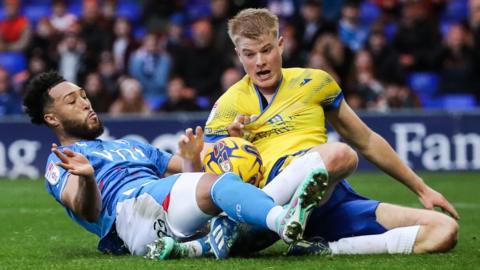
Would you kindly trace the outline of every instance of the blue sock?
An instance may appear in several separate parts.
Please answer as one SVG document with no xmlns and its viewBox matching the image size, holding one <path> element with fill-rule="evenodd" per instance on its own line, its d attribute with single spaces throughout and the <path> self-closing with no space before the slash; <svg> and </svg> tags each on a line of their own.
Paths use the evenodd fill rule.
<svg viewBox="0 0 480 270">
<path fill-rule="evenodd" d="M 276 205 L 272 199 L 272 198 L 256 187 L 250 184 L 245 183 L 236 175 L 232 173 L 226 173 L 219 178 L 213 185 L 211 189 L 211 196 L 215 205 L 227 213 L 228 216 L 237 221 L 267 228 L 266 219 L 268 213 Z"/>
</svg>

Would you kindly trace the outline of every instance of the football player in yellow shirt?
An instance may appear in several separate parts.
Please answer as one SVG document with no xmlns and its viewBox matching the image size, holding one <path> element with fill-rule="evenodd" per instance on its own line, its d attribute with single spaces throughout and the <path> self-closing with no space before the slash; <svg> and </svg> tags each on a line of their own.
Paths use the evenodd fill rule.
<svg viewBox="0 0 480 270">
<path fill-rule="evenodd" d="M 266 172 L 261 186 L 278 204 L 288 201 L 292 193 L 290 186 L 295 186 L 299 179 L 314 167 L 325 167 L 333 184 L 353 171 L 357 163 L 356 156 L 350 146 L 383 171 L 402 183 L 418 196 L 425 209 L 410 208 L 368 199 L 355 193 L 345 180 L 336 185 L 329 201 L 312 212 L 306 228 L 304 238 L 320 236 L 327 240 L 329 251 L 334 254 L 411 253 L 442 252 L 455 247 L 458 230 L 456 210 L 441 194 L 430 187 L 401 160 L 392 148 L 381 136 L 370 129 L 345 102 L 340 88 L 330 75 L 321 70 L 298 68 L 282 69 L 282 52 L 285 40 L 279 35 L 278 18 L 267 9 L 244 9 L 229 21 L 229 34 L 235 46 L 236 53 L 247 75 L 233 86 L 215 103 L 205 126 L 205 150 L 219 139 L 229 136 L 242 136 L 253 143 L 259 150 L 266 166 Z M 325 120 L 329 122 L 348 144 L 336 143 L 327 143 Z M 438 206 L 452 217 L 432 210 Z"/>
<path fill-rule="evenodd" d="M 289 202 L 300 183 L 314 171 L 322 170 L 327 172 L 329 199 L 313 210 L 303 231 L 304 240 L 290 245 L 288 254 L 332 254 L 419 253 L 448 251 L 455 246 L 458 232 L 458 214 L 452 205 L 439 193 L 431 188 L 402 161 L 384 139 L 365 125 L 344 100 L 341 89 L 330 75 L 320 70 L 300 68 L 282 69 L 283 38 L 279 35 L 278 18 L 267 9 L 244 9 L 229 21 L 229 34 L 235 46 L 235 51 L 247 75 L 225 92 L 214 105 L 206 124 L 204 151 L 219 139 L 229 136 L 241 136 L 253 143 L 258 149 L 266 166 L 265 175 L 259 186 L 279 205 Z M 188 256 L 201 256 L 213 250 L 217 258 L 227 258 L 230 252 L 250 252 L 274 242 L 278 236 L 252 230 L 238 238 L 234 237 L 234 226 L 225 219 L 220 218 L 212 221 L 210 237 L 183 243 L 161 240 L 154 246 L 163 259 Z M 352 147 L 383 171 L 402 183 L 418 196 L 425 209 L 410 208 L 368 199 L 356 193 L 343 178 L 354 172 L 358 162 L 356 153 Z M 347 143 L 327 143 L 325 120 L 329 122 Z M 433 207 L 439 207 L 451 216 L 434 211 Z"/>
</svg>

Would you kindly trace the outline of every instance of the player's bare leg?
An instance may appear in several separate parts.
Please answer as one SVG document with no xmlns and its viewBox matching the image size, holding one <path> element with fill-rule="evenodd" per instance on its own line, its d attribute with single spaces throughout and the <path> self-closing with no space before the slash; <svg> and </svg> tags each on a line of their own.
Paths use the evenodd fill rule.
<svg viewBox="0 0 480 270">
<path fill-rule="evenodd" d="M 385 233 L 373 235 L 368 235 L 344 238 L 337 241 L 328 243 L 333 255 L 344 254 L 378 254 L 382 253 L 397 254 L 425 253 L 434 252 L 445 252 L 454 248 L 456 244 L 458 232 L 458 224 L 454 219 L 444 214 L 431 210 L 411 208 L 385 203 L 380 203 L 376 211 L 377 222 L 387 229 Z"/>
<path fill-rule="evenodd" d="M 440 252 L 444 252 L 453 249 L 456 245 L 459 227 L 456 221 L 452 218 L 442 213 L 431 210 L 411 208 L 385 203 L 380 203 L 376 211 L 377 220 L 381 225 L 390 230 L 391 229 L 418 225 L 420 226 L 413 247 L 413 253 Z"/>
</svg>

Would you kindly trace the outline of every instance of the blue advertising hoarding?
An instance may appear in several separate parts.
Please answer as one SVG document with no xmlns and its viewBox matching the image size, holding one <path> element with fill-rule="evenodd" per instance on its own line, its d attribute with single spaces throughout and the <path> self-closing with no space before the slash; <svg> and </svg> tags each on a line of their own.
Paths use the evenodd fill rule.
<svg viewBox="0 0 480 270">
<path fill-rule="evenodd" d="M 373 114 L 362 114 L 361 118 L 375 131 L 384 137 L 393 147 L 400 157 L 416 170 L 442 171 L 455 170 L 480 170 L 480 112 L 470 113 L 436 113 L 410 112 L 408 113 Z M 20 119 L 0 122 L 0 177 L 16 178 L 20 177 L 41 178 L 44 172 L 45 163 L 52 143 L 57 141 L 52 132 L 44 126 L 36 126 L 29 123 L 27 119 Z M 102 139 L 115 139 L 127 137 L 148 142 L 159 148 L 172 152 L 176 152 L 178 139 L 187 127 L 203 126 L 208 114 L 173 114 L 157 116 L 151 118 L 133 117 L 117 119 L 103 118 L 106 129 Z M 358 170 L 373 170 L 376 168 L 362 158 Z M 334 141 L 339 139 L 337 134 L 329 131 L 329 140 Z"/>
</svg>

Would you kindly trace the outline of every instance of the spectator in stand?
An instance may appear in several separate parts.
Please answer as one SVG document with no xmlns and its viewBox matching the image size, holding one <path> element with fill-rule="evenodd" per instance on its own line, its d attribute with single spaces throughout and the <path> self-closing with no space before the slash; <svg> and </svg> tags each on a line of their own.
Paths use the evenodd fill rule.
<svg viewBox="0 0 480 270">
<path fill-rule="evenodd" d="M 229 38 L 227 30 L 228 26 L 228 20 L 231 16 L 230 1 L 228 0 L 210 0 L 211 20 L 213 35 L 213 45 L 216 50 L 221 52 L 226 55 L 234 51 L 233 45 Z M 232 56 L 235 57 L 235 55 Z"/>
<path fill-rule="evenodd" d="M 407 0 L 404 5 L 402 11 L 402 19 L 393 40 L 394 48 L 399 52 L 401 65 L 410 71 L 412 70 L 416 71 L 433 70 L 435 64 L 434 57 L 439 53 L 441 42 L 441 36 L 438 25 L 429 15 L 426 0 Z"/>
<path fill-rule="evenodd" d="M 167 26 L 166 48 L 168 52 L 171 56 L 173 60 L 181 58 L 182 48 L 186 46 L 185 41 L 185 28 L 186 20 L 184 15 L 180 13 L 174 13 L 169 19 Z"/>
<path fill-rule="evenodd" d="M 147 0 L 143 0 L 143 8 L 141 18 L 142 25 L 146 28 L 148 32 L 158 32 L 164 30 L 170 16 L 177 11 L 182 11 L 183 7 L 185 1 L 169 1 Z"/>
<path fill-rule="evenodd" d="M 467 41 L 468 33 L 461 24 L 455 24 L 450 27 L 443 44 L 441 53 L 438 58 L 439 62 L 439 68 L 441 78 L 440 89 L 442 93 L 456 94 L 457 93 L 468 93 L 475 94 L 476 91 L 474 83 L 478 74 L 475 69 L 475 53 L 471 44 Z"/>
<path fill-rule="evenodd" d="M 475 47 L 477 51 L 480 50 L 480 0 L 469 0 L 469 19 L 468 17 L 470 27 L 471 27 L 473 34 Z"/>
<path fill-rule="evenodd" d="M 114 29 L 114 33 L 115 37 L 111 46 L 111 50 L 113 54 L 113 57 L 116 71 L 122 73 L 128 73 L 129 60 L 131 55 L 133 51 L 137 49 L 138 45 L 135 39 L 134 39 L 130 22 L 124 17 L 120 17 L 115 20 Z"/>
<path fill-rule="evenodd" d="M 364 107 L 365 109 L 365 102 L 359 93 L 355 92 L 348 92 L 350 93 L 345 93 L 345 99 L 349 106 L 355 111 L 362 110 Z"/>
<path fill-rule="evenodd" d="M 15 74 L 12 81 L 12 85 L 15 92 L 23 95 L 27 85 L 31 79 L 32 79 L 37 75 L 50 69 L 50 67 L 46 61 L 48 59 L 41 54 L 40 53 L 32 55 L 29 59 L 28 66 L 27 70 Z"/>
<path fill-rule="evenodd" d="M 321 0 L 305 0 L 302 4 L 300 10 L 300 16 L 295 19 L 294 24 L 295 28 L 297 31 L 297 42 L 299 45 L 300 49 L 306 53 L 309 53 L 318 37 L 325 33 L 336 33 L 336 26 L 328 22 L 324 18 L 322 13 Z"/>
<path fill-rule="evenodd" d="M 101 10 L 96 0 L 83 0 L 83 7 L 82 16 L 79 21 L 80 25 L 80 37 L 84 40 L 86 45 L 85 56 L 85 67 L 87 67 L 87 72 L 93 72 L 97 69 L 98 61 L 101 52 L 109 49 L 113 35 L 112 31 L 109 31 L 109 25 L 106 20 L 102 17 Z"/>
<path fill-rule="evenodd" d="M 108 91 L 104 86 L 100 76 L 98 73 L 91 73 L 86 76 L 86 79 L 84 85 L 85 90 L 92 106 L 95 111 L 99 113 L 104 113 L 108 112 L 110 107 L 112 103 L 112 99 Z"/>
<path fill-rule="evenodd" d="M 410 89 L 406 86 L 402 84 L 396 83 L 387 83 L 385 87 L 385 96 L 387 100 L 389 108 L 402 109 L 409 108 L 413 108 L 420 107 L 420 103 L 418 99 Z"/>
<path fill-rule="evenodd" d="M 32 32 L 29 20 L 25 17 L 20 14 L 20 0 L 5 0 L 4 2 L 5 18 L 0 21 L 0 51 L 16 51 L 20 52 L 26 49 L 29 43 L 31 36 Z"/>
<path fill-rule="evenodd" d="M 399 55 L 387 41 L 384 33 L 382 27 L 375 28 L 375 26 L 370 34 L 366 48 L 372 56 L 373 62 L 376 69 L 376 74 L 378 79 L 383 82 L 392 82 L 403 83 L 406 78 L 406 72 L 403 66 L 399 64 Z"/>
<path fill-rule="evenodd" d="M 151 112 L 149 107 L 143 96 L 142 89 L 142 85 L 136 80 L 132 78 L 126 78 L 120 83 L 120 87 L 119 96 L 113 103 L 110 108 L 109 113 L 113 116 L 118 116 L 124 114 L 133 113 L 147 115 Z"/>
<path fill-rule="evenodd" d="M 111 97 L 118 97 L 118 80 L 123 74 L 117 71 L 115 65 L 113 57 L 112 52 L 108 51 L 103 51 L 100 56 L 100 61 L 98 67 L 98 73 L 102 81 L 103 86 Z"/>
<path fill-rule="evenodd" d="M 67 12 L 66 6 L 66 2 L 63 0 L 54 0 L 52 6 L 52 14 L 49 19 L 50 24 L 52 25 L 56 32 L 61 33 L 65 33 L 73 30 L 71 29 L 77 21 L 77 18 L 74 14 Z"/>
<path fill-rule="evenodd" d="M 374 3 L 380 8 L 381 12 L 380 16 L 379 21 L 384 24 L 394 23 L 397 21 L 401 14 L 401 7 L 400 0 L 374 0 L 373 3 Z"/>
<path fill-rule="evenodd" d="M 341 15 L 341 12 L 342 8 L 347 0 L 321 0 L 321 1 L 323 9 L 324 10 L 329 12 L 325 12 L 324 17 L 326 21 L 333 23 L 337 23 Z M 365 0 L 368 1 L 372 1 L 370 0 Z"/>
<path fill-rule="evenodd" d="M 221 79 L 221 85 L 222 93 L 223 93 L 229 89 L 232 85 L 236 83 L 242 79 L 243 75 L 237 68 L 233 67 L 226 68 L 223 72 Z"/>
<path fill-rule="evenodd" d="M 101 16 L 103 23 L 103 27 L 108 31 L 106 32 L 110 35 L 107 37 L 113 39 L 113 34 L 114 26 L 116 18 L 117 0 L 105 0 L 102 2 L 101 9 Z"/>
<path fill-rule="evenodd" d="M 313 49 L 311 51 L 311 55 L 322 55 L 324 59 L 328 62 L 328 66 L 332 67 L 334 72 L 343 80 L 339 80 L 343 82 L 348 75 L 353 56 L 352 51 L 340 41 L 338 37 L 331 33 L 326 33 L 321 36 L 315 41 Z M 317 61 L 320 60 L 317 56 Z"/>
<path fill-rule="evenodd" d="M 474 61 L 475 59 L 475 73 L 480 75 L 480 0 L 469 0 L 469 16 L 468 20 L 473 36 L 473 45 L 475 56 Z M 477 103 L 480 104 L 480 91 L 477 90 L 480 89 L 480 76 L 476 76 L 476 77 L 473 83 L 475 88 L 477 91 Z"/>
<path fill-rule="evenodd" d="M 131 76 L 139 81 L 143 87 L 145 96 L 152 109 L 156 109 L 166 97 L 166 88 L 171 68 L 171 58 L 164 48 L 163 35 L 160 40 L 156 34 L 150 33 L 145 36 L 141 47 L 132 54 L 130 61 L 129 72 Z"/>
<path fill-rule="evenodd" d="M 292 24 L 286 23 L 283 28 L 282 35 L 284 39 L 284 47 L 282 55 L 283 59 L 282 63 L 285 68 L 294 67 L 301 67 L 305 65 L 305 57 L 303 52 L 301 52 L 296 39 L 296 30 Z M 232 42 L 229 43 L 233 44 Z"/>
<path fill-rule="evenodd" d="M 83 40 L 75 33 L 66 33 L 63 39 L 59 44 L 57 48 L 58 56 L 58 65 L 59 73 L 67 80 L 76 83 L 81 80 L 82 75 L 85 73 L 85 67 L 86 63 L 84 62 L 85 44 Z"/>
<path fill-rule="evenodd" d="M 365 50 L 360 50 L 355 56 L 354 62 L 346 84 L 347 92 L 355 92 L 359 94 L 365 102 L 366 108 L 372 110 L 384 111 L 385 109 L 386 103 L 383 97 L 384 93 L 384 87 L 375 76 L 375 69 L 372 58 L 369 52 Z"/>
<path fill-rule="evenodd" d="M 165 103 L 162 104 L 158 110 L 163 112 L 186 111 L 199 111 L 201 110 L 200 106 L 196 102 L 196 94 L 194 89 L 190 87 L 186 86 L 184 80 L 178 76 L 174 76 L 169 81 L 167 89 L 168 97 Z"/>
<path fill-rule="evenodd" d="M 227 64 L 224 56 L 214 48 L 212 41 L 213 34 L 212 30 L 212 26 L 209 20 L 205 19 L 199 19 L 192 24 L 192 37 L 191 44 L 184 47 L 176 62 L 175 74 L 177 74 L 185 79 L 186 84 L 194 88 L 199 96 L 209 97 L 212 102 L 220 95 L 220 79 L 222 72 Z"/>
<path fill-rule="evenodd" d="M 21 99 L 13 90 L 10 83 L 10 78 L 8 72 L 4 69 L 0 67 L 0 117 L 11 115 L 22 114 L 21 103 Z"/>
<path fill-rule="evenodd" d="M 368 27 L 364 26 L 360 24 L 359 16 L 360 12 L 358 3 L 352 1 L 345 4 L 342 9 L 342 16 L 339 22 L 338 27 L 338 33 L 341 41 L 346 45 L 353 51 L 358 51 L 363 49 L 365 43 L 368 37 Z"/>
<path fill-rule="evenodd" d="M 26 52 L 28 58 L 35 56 L 43 57 L 48 66 L 55 66 L 58 64 L 56 62 L 57 54 L 56 50 L 59 42 L 60 42 L 61 36 L 56 33 L 48 18 L 41 18 L 38 22 L 34 33 L 30 43 Z"/>
<path fill-rule="evenodd" d="M 294 0 L 267 0 L 266 3 L 267 1 L 266 7 L 273 13 L 278 16 L 280 20 L 287 20 L 292 17 L 295 13 L 295 6 L 298 1 Z"/>
<path fill-rule="evenodd" d="M 307 68 L 320 69 L 326 72 L 336 81 L 340 83 L 342 81 L 340 77 L 332 66 L 329 60 L 321 53 L 315 50 L 308 56 L 308 61 L 306 66 Z"/>
</svg>

